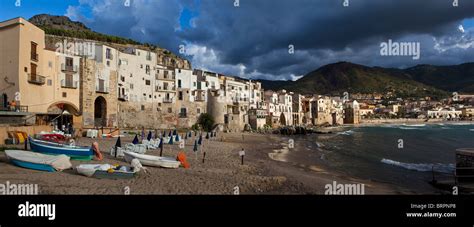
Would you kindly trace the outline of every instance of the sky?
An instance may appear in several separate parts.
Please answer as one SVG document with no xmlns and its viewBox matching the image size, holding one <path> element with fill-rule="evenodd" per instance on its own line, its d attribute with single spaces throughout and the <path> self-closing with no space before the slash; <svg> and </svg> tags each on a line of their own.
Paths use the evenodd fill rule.
<svg viewBox="0 0 474 227">
<path fill-rule="evenodd" d="M 43 13 L 68 16 L 73 20 L 82 22 L 87 26 L 98 32 L 126 37 L 142 42 L 153 43 L 181 55 L 191 61 L 193 67 L 246 78 L 278 80 L 294 80 L 326 64 L 344 61 L 371 66 L 405 68 L 421 64 L 450 65 L 474 61 L 474 1 L 459 0 L 457 8 L 453 6 L 453 0 L 348 0 L 348 5 L 342 0 L 0 0 L 0 22 L 20 16 L 28 19 L 34 15 Z M 385 56 L 381 54 L 382 43 L 389 43 L 394 43 L 419 44 L 419 60 L 408 55 L 398 56 Z M 186 48 L 184 53 L 178 52 L 182 44 Z"/>
</svg>

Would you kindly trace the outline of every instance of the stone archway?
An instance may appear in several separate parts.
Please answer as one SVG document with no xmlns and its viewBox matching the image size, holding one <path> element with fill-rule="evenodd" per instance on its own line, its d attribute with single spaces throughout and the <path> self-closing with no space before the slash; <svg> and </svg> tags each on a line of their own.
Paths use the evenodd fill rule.
<svg viewBox="0 0 474 227">
<path fill-rule="evenodd" d="M 99 127 L 106 126 L 107 126 L 107 104 L 105 98 L 101 96 L 100 96 L 96 98 L 94 102 L 94 125 Z"/>
</svg>

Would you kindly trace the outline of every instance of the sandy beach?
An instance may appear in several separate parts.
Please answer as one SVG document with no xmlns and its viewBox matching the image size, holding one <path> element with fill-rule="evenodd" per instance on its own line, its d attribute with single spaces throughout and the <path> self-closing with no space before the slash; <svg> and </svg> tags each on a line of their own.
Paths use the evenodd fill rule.
<svg viewBox="0 0 474 227">
<path fill-rule="evenodd" d="M 233 194 L 237 186 L 240 194 L 324 194 L 326 184 L 336 183 L 365 184 L 365 194 L 408 194 L 412 193 L 394 185 L 353 178 L 341 173 L 324 169 L 320 166 L 291 163 L 285 161 L 284 157 L 288 151 L 287 146 L 281 136 L 270 134 L 242 133 L 220 133 L 217 138 L 205 141 L 206 161 L 202 164 L 202 153 L 198 153 L 197 160 L 193 148 L 192 143 L 189 139 L 184 151 L 191 166 L 189 169 L 168 169 L 147 167 L 148 173 L 141 172 L 132 180 L 113 180 L 89 178 L 78 174 L 72 169 L 55 173 L 43 172 L 21 168 L 13 165 L 6 159 L 4 152 L 0 152 L 0 182 L 38 184 L 40 194 L 123 194 L 128 186 L 130 194 Z M 127 165 L 124 160 L 110 156 L 109 152 L 116 142 L 116 138 L 101 138 L 97 139 L 81 138 L 76 143 L 80 145 L 90 145 L 93 141 L 97 141 L 104 156 L 104 160 L 87 162 L 81 161 L 72 161 L 73 166 L 88 163 L 105 163 Z M 176 157 L 180 148 L 176 145 L 165 145 L 163 156 Z M 244 148 L 246 153 L 243 166 L 240 162 L 239 151 Z M 133 137 L 123 137 L 122 145 L 132 141 Z M 146 154 L 159 155 L 159 150 L 149 150 Z"/>
</svg>

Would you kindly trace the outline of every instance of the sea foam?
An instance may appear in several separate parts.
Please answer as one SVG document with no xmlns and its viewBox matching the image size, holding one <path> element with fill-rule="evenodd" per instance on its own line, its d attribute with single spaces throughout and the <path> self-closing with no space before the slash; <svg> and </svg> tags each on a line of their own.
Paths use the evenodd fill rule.
<svg viewBox="0 0 474 227">
<path fill-rule="evenodd" d="M 426 172 L 434 170 L 435 172 L 446 173 L 452 173 L 455 169 L 455 168 L 454 164 L 446 164 L 438 163 L 434 164 L 424 163 L 419 164 L 413 163 L 405 163 L 392 160 L 383 158 L 381 161 L 383 163 L 400 167 L 410 170 L 420 171 L 421 172 Z"/>
</svg>

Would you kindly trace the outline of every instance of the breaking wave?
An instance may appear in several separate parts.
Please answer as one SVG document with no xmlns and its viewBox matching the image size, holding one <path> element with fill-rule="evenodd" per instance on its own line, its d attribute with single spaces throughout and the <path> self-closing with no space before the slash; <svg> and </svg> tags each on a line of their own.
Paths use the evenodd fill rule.
<svg viewBox="0 0 474 227">
<path fill-rule="evenodd" d="M 405 163 L 392 160 L 383 158 L 381 161 L 383 163 L 400 167 L 410 170 L 420 171 L 421 172 L 429 172 L 433 170 L 436 172 L 445 173 L 452 173 L 455 169 L 455 168 L 454 164 L 443 164 L 439 163 L 433 164 L 423 163 L 419 164 L 413 163 Z"/>
<path fill-rule="evenodd" d="M 355 132 L 352 130 L 347 130 L 349 131 L 339 132 L 336 134 L 340 135 L 351 135 Z"/>
</svg>

